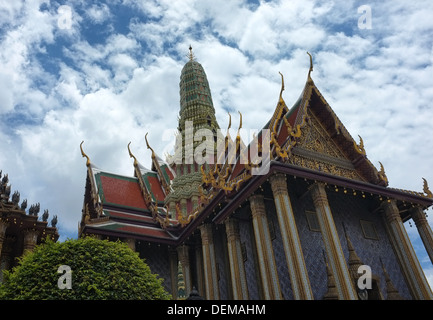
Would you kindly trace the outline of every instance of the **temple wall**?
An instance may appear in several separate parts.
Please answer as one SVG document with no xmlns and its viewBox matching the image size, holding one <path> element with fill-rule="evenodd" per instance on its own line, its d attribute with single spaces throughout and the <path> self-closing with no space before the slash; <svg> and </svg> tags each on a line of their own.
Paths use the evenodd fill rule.
<svg viewBox="0 0 433 320">
<path fill-rule="evenodd" d="M 244 219 L 239 221 L 239 230 L 241 242 L 243 246 L 244 250 L 244 263 L 247 280 L 247 284 L 249 293 L 249 298 L 253 300 L 261 299 L 260 293 L 260 289 L 259 278 L 257 267 L 257 260 L 255 252 L 254 236 L 252 228 L 251 221 Z"/>
<path fill-rule="evenodd" d="M 214 227 L 214 241 L 216 260 L 218 276 L 218 282 L 220 299 L 223 300 L 231 299 L 231 294 L 229 291 L 231 287 L 230 284 L 230 271 L 228 263 L 227 242 L 226 235 L 224 231 L 224 225 L 218 225 L 217 231 Z"/>
<path fill-rule="evenodd" d="M 393 249 L 389 240 L 379 212 L 372 213 L 368 205 L 368 200 L 348 193 L 336 192 L 328 188 L 327 195 L 343 251 L 347 262 L 349 256 L 347 242 L 344 233 L 344 227 L 357 253 L 362 262 L 371 267 L 373 275 L 380 279 L 380 288 L 383 296 L 386 300 L 386 284 L 380 261 L 381 258 L 393 283 L 403 297 L 411 300 L 411 296 Z M 315 299 L 321 299 L 327 290 L 327 276 L 324 261 L 324 246 L 320 232 L 310 230 L 305 211 L 315 211 L 311 196 L 309 192 L 300 198 L 295 195 L 295 186 L 289 186 L 289 193 L 303 250 L 304 258 L 306 263 L 311 285 Z M 378 240 L 369 239 L 364 236 L 360 220 L 369 221 L 373 223 L 378 235 Z"/>
<path fill-rule="evenodd" d="M 285 252 L 284 251 L 282 239 L 278 221 L 274 202 L 273 199 L 265 198 L 265 204 L 269 226 L 272 239 L 272 246 L 274 251 L 274 255 L 277 267 L 278 276 L 281 290 L 284 299 L 288 300 L 292 300 L 293 296 L 289 274 L 287 267 Z"/>
<path fill-rule="evenodd" d="M 333 211 L 334 218 L 338 231 L 343 250 L 346 257 L 348 257 L 348 250 L 346 241 L 344 237 L 343 222 L 349 236 L 356 252 L 364 264 L 371 266 L 373 275 L 377 275 L 380 279 L 380 287 L 383 295 L 386 299 L 386 284 L 380 260 L 382 260 L 393 283 L 403 297 L 407 299 L 412 299 L 410 292 L 405 280 L 396 256 L 385 229 L 383 220 L 380 212 L 371 213 L 364 199 L 350 195 L 345 196 L 341 193 L 329 192 L 328 197 L 330 205 Z M 360 220 L 370 221 L 373 223 L 378 235 L 379 240 L 369 239 L 364 236 L 361 226 Z"/>
<path fill-rule="evenodd" d="M 142 242 L 136 245 L 136 249 L 139 253 L 140 258 L 144 258 L 146 263 L 150 268 L 152 273 L 158 275 L 158 279 L 159 278 L 165 279 L 162 284 L 167 292 L 171 292 L 171 286 L 170 263 L 169 258 L 170 256 L 168 248 L 166 245 L 149 244 L 146 242 Z"/>
</svg>

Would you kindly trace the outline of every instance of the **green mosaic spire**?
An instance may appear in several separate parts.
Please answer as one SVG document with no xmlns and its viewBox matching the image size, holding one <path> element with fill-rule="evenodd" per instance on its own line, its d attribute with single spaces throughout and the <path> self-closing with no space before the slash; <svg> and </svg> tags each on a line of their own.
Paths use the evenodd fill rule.
<svg viewBox="0 0 433 320">
<path fill-rule="evenodd" d="M 206 144 L 215 151 L 218 139 L 224 139 L 218 135 L 219 131 L 219 126 L 216 120 L 215 111 L 212 100 L 211 92 L 206 74 L 201 64 L 196 61 L 190 46 L 189 60 L 184 66 L 181 72 L 180 81 L 180 105 L 178 129 L 179 133 L 177 139 L 181 138 L 182 143 L 176 142 L 175 153 L 175 163 L 171 168 L 176 172 L 176 176 L 172 181 L 171 186 L 172 190 L 165 199 L 165 203 L 169 205 L 170 215 L 174 216 L 176 207 L 177 206 L 181 209 L 183 217 L 189 214 L 198 207 L 199 187 L 202 183 L 200 167 L 196 162 L 193 156 L 197 146 L 202 145 L 203 141 L 194 141 L 194 136 L 199 129 L 209 129 L 213 134 L 212 139 L 206 140 Z M 189 122 L 189 126 L 185 125 Z"/>
<path fill-rule="evenodd" d="M 182 135 L 183 141 L 185 141 L 185 121 L 193 121 L 194 133 L 199 129 L 204 128 L 209 129 L 216 134 L 219 126 L 216 120 L 214 108 L 210 89 L 206 74 L 201 64 L 196 61 L 191 48 L 190 46 L 189 60 L 182 69 L 180 79 L 180 96 L 179 131 Z M 194 150 L 196 146 L 199 142 L 194 143 Z"/>
</svg>

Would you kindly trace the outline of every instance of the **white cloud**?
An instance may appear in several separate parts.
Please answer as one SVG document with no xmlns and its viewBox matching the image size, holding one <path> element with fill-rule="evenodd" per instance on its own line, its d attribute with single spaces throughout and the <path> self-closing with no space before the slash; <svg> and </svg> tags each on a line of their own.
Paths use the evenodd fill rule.
<svg viewBox="0 0 433 320">
<path fill-rule="evenodd" d="M 0 114 L 9 112 L 10 111 L 14 109 L 14 98 L 12 90 L 12 86 L 11 81 L 12 75 L 7 73 L 0 73 Z"/>
<path fill-rule="evenodd" d="M 106 21 L 106 20 L 111 18 L 111 13 L 109 8 L 106 4 L 102 4 L 100 5 L 93 5 L 89 8 L 86 10 L 86 14 L 92 22 L 92 23 L 97 24 L 101 24 Z"/>
</svg>

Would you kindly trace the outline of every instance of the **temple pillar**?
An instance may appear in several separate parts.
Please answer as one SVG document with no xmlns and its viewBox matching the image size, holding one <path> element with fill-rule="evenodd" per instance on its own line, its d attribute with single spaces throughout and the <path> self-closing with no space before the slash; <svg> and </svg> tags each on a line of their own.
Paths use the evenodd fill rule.
<svg viewBox="0 0 433 320">
<path fill-rule="evenodd" d="M 204 224 L 199 227 L 201 233 L 202 247 L 203 262 L 204 272 L 205 285 L 206 299 L 211 300 L 219 299 L 219 294 L 218 279 L 215 253 L 213 239 L 212 224 Z"/>
<path fill-rule="evenodd" d="M 233 296 L 234 300 L 245 300 L 249 299 L 248 289 L 244 264 L 242 254 L 241 244 L 239 232 L 239 227 L 236 219 L 230 218 L 225 221 L 229 259 Z"/>
<path fill-rule="evenodd" d="M 1 219 L 0 220 L 0 261 L 1 261 L 3 245 L 6 237 L 6 230 L 9 225 L 9 223 Z"/>
<path fill-rule="evenodd" d="M 173 249 L 174 248 L 169 248 L 169 259 L 170 269 L 171 287 L 171 291 L 173 300 L 179 299 L 178 298 L 178 273 L 177 275 L 178 267 L 178 259 L 177 250 Z"/>
<path fill-rule="evenodd" d="M 389 200 L 382 203 L 382 207 L 384 210 L 384 215 L 385 225 L 392 244 L 396 253 L 409 287 L 414 299 L 421 300 L 433 300 L 433 295 L 411 243 L 403 223 L 395 200 Z"/>
<path fill-rule="evenodd" d="M 196 278 L 197 284 L 196 282 L 197 287 L 196 288 L 202 297 L 205 292 L 205 285 L 204 280 L 203 269 L 202 260 L 203 262 L 202 253 L 202 247 L 200 244 L 196 244 L 195 247 L 195 253 L 196 273 Z"/>
<path fill-rule="evenodd" d="M 24 237 L 23 252 L 30 251 L 32 251 L 35 247 L 37 243 L 38 233 L 36 230 L 30 229 L 28 229 L 24 231 Z"/>
<path fill-rule="evenodd" d="M 13 258 L 12 253 L 14 245 L 16 242 L 16 236 L 12 235 L 7 235 L 4 240 L 3 244 L 3 248 L 2 254 L 0 258 L 0 284 L 3 280 L 3 270 L 9 270 L 12 268 Z"/>
<path fill-rule="evenodd" d="M 181 263 L 183 276 L 184 276 L 185 288 L 185 296 L 189 296 L 190 293 L 192 288 L 192 283 L 190 262 L 189 255 L 189 247 L 185 244 L 178 247 L 177 248 L 178 258 Z"/>
<path fill-rule="evenodd" d="M 310 284 L 307 270 L 303 254 L 300 240 L 296 224 L 290 199 L 288 193 L 285 175 L 283 174 L 276 174 L 270 177 L 270 181 L 273 193 L 283 244 L 293 293 L 296 300 L 314 300 L 314 298 Z"/>
<path fill-rule="evenodd" d="M 311 193 L 315 207 L 324 243 L 330 269 L 334 278 L 337 289 L 339 300 L 358 300 L 357 294 L 352 282 L 341 245 L 326 193 L 325 187 L 323 183 L 315 183 L 310 188 Z"/>
<path fill-rule="evenodd" d="M 426 250 L 432 263 L 433 263 L 433 234 L 432 230 L 427 221 L 426 216 L 421 207 L 417 206 L 410 210 L 410 213 L 415 223 Z"/>
<path fill-rule="evenodd" d="M 260 276 L 264 295 L 264 299 L 269 300 L 283 299 L 281 291 L 271 240 L 263 197 L 262 195 L 252 195 L 249 199 L 252 215 L 254 235 L 255 238 Z"/>
</svg>

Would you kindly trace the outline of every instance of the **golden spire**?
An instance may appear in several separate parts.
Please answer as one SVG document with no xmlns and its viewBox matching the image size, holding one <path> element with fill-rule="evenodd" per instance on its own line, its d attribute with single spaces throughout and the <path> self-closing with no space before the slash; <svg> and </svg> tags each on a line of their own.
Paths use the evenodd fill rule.
<svg viewBox="0 0 433 320">
<path fill-rule="evenodd" d="M 324 251 L 322 251 L 326 269 L 327 275 L 327 285 L 328 289 L 326 293 L 323 297 L 323 300 L 338 300 L 338 293 L 334 278 L 332 273 L 330 270 Z"/>
<path fill-rule="evenodd" d="M 129 142 L 127 146 L 130 157 L 134 159 L 134 166 L 137 166 L 138 162 L 136 158 L 132 153 L 130 149 L 130 146 L 131 142 Z"/>
<path fill-rule="evenodd" d="M 399 293 L 392 282 L 386 269 L 381 258 L 379 256 L 379 258 L 385 278 L 386 284 L 387 300 L 405 300 Z"/>
<path fill-rule="evenodd" d="M 310 77 L 310 75 L 313 70 L 313 66 L 312 55 L 308 52 L 306 53 L 309 55 L 310 61 L 310 66 L 308 74 L 309 79 Z"/>
<path fill-rule="evenodd" d="M 81 151 L 82 157 L 85 157 L 87 159 L 86 164 L 87 167 L 89 167 L 91 163 L 89 157 L 85 154 L 83 150 L 82 145 L 84 142 L 83 140 L 80 145 L 80 149 Z"/>
</svg>

